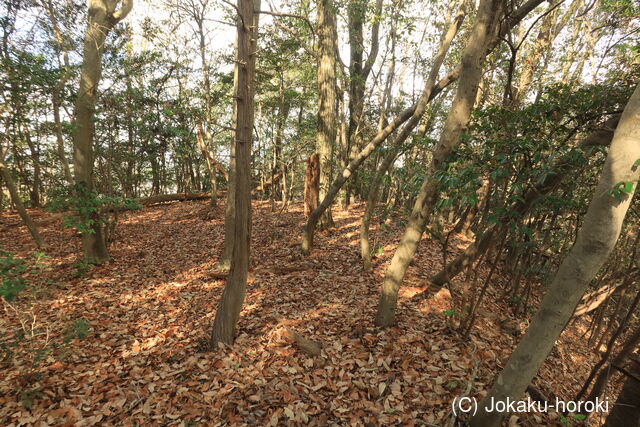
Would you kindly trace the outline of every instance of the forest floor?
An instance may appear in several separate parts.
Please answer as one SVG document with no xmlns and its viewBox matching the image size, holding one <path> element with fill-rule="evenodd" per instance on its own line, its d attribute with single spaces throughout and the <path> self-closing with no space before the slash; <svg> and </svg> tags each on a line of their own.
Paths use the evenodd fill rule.
<svg viewBox="0 0 640 427">
<path fill-rule="evenodd" d="M 493 279 L 469 339 L 463 339 L 452 325 L 451 296 L 447 289 L 421 298 L 428 277 L 442 268 L 440 243 L 423 240 L 400 293 L 396 327 L 380 330 L 373 324 L 382 276 L 403 229 L 401 224 L 389 221 L 382 230 L 376 222 L 372 236 L 383 250 L 375 257 L 373 274 L 363 274 L 359 258 L 358 231 L 363 205 L 355 205 L 346 212 L 334 207 L 335 228 L 318 234 L 311 256 L 303 257 L 298 246 L 304 221 L 301 203 L 280 214 L 271 211 L 268 202 L 255 202 L 253 215 L 252 268 L 235 345 L 212 352 L 203 351 L 203 341 L 207 336 L 225 280 L 213 272 L 223 245 L 223 207 L 207 212 L 207 202 L 176 202 L 132 212 L 121 219 L 111 251 L 114 262 L 87 270 L 79 261 L 81 242 L 75 231 L 62 228 L 59 220 L 40 227 L 49 246 L 38 270 L 25 276 L 31 288 L 11 304 L 4 302 L 0 328 L 0 425 L 73 425 L 115 424 L 132 425 L 444 425 L 450 421 L 452 399 L 466 393 L 480 398 L 517 343 L 513 328 L 502 330 L 513 315 L 501 296 L 507 274 L 502 272 Z M 568 327 L 533 383 L 551 399 L 572 400 L 596 358 L 582 337 L 587 321 L 581 320 Z M 16 215 L 0 214 L 2 248 L 24 259 L 32 257 L 34 247 Z M 321 356 L 313 358 L 299 351 L 287 332 L 289 328 L 324 345 Z M 512 416 L 509 425 L 555 425 L 560 417 L 553 413 Z M 453 237 L 450 258 L 470 243 L 463 236 Z M 51 215 L 42 211 L 32 211 L 38 221 Z M 488 273 L 486 267 L 479 270 L 479 287 Z M 534 285 L 533 301 L 538 302 L 540 290 Z M 526 320 L 514 327 L 524 332 Z M 590 422 L 595 425 L 603 421 L 594 416 Z M 455 281 L 454 294 L 462 281 Z"/>
</svg>

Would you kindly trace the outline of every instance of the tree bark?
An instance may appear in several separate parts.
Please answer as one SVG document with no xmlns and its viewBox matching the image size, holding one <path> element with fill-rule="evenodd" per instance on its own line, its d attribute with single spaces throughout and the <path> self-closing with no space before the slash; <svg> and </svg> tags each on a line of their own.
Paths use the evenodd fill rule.
<svg viewBox="0 0 640 427">
<path fill-rule="evenodd" d="M 317 208 L 319 197 L 319 155 L 316 153 L 311 156 L 307 159 L 307 163 L 305 179 L 304 196 L 304 214 L 306 218 Z"/>
<path fill-rule="evenodd" d="M 121 8 L 116 10 L 120 0 L 89 0 L 88 23 L 84 42 L 80 84 L 75 106 L 74 138 L 74 172 L 76 185 L 84 187 L 88 192 L 93 190 L 93 176 L 94 162 L 93 143 L 95 131 L 93 120 L 97 98 L 97 91 L 102 72 L 102 57 L 106 38 L 111 29 L 129 13 L 133 5 L 133 0 L 123 0 Z M 103 227 L 98 218 L 94 216 L 91 231 L 82 234 L 84 257 L 87 262 L 101 264 L 110 260 L 103 232 Z"/>
<path fill-rule="evenodd" d="M 497 25 L 500 19 L 504 5 L 502 0 L 484 0 L 480 3 L 474 25 L 463 53 L 459 85 L 436 148 L 425 180 L 417 197 L 404 234 L 391 262 L 385 274 L 376 317 L 376 324 L 383 327 L 392 325 L 395 321 L 395 311 L 400 284 L 411 261 L 438 196 L 438 182 L 435 176 L 454 149 L 459 143 L 459 139 L 469 120 L 478 89 L 489 44 L 496 35 Z"/>
<path fill-rule="evenodd" d="M 256 55 L 258 20 L 261 0 L 238 0 L 237 35 L 237 48 L 235 100 L 236 120 L 234 128 L 234 142 L 236 153 L 235 184 L 235 212 L 233 248 L 229 274 L 216 314 L 212 329 L 210 343 L 213 349 L 219 343 L 230 344 L 234 342 L 237 325 L 245 296 L 250 254 L 251 220 L 251 148 L 253 136 L 254 112 L 254 82 L 256 66 Z"/>
<path fill-rule="evenodd" d="M 70 68 L 68 48 L 58 24 L 54 7 L 51 0 L 41 0 L 40 3 L 45 10 L 51 22 L 53 36 L 53 40 L 59 53 L 61 53 L 63 57 L 62 63 L 63 67 L 63 72 L 52 93 L 52 107 L 53 113 L 57 147 L 57 153 L 61 163 L 64 175 L 69 186 L 73 185 L 74 181 L 67 159 L 64 147 L 64 140 L 60 115 L 60 110 L 62 103 L 62 95 L 67 81 L 70 75 Z"/>
<path fill-rule="evenodd" d="M 337 99 L 336 86 L 336 55 L 337 51 L 336 38 L 336 20 L 333 0 L 318 0 L 317 5 L 318 62 L 317 67 L 317 81 L 319 98 L 318 123 L 316 138 L 316 147 L 320 162 L 320 198 L 324 198 L 328 192 L 332 177 L 333 155 L 337 131 L 337 118 L 336 103 Z M 321 229 L 334 226 L 330 205 L 320 216 L 318 224 Z"/>
<path fill-rule="evenodd" d="M 640 362 L 634 359 L 631 369 L 628 370 L 626 379 L 613 407 L 606 418 L 605 427 L 640 427 Z"/>
<path fill-rule="evenodd" d="M 363 53 L 364 47 L 363 24 L 366 17 L 366 2 L 362 0 L 350 0 L 348 7 L 348 17 L 350 56 L 349 72 L 350 76 L 349 83 L 349 120 L 346 137 L 347 143 L 344 154 L 345 160 L 342 165 L 343 169 L 357 153 L 362 143 L 364 99 L 366 84 L 367 80 L 379 51 L 379 29 L 381 18 L 382 0 L 377 0 L 374 12 L 374 18 L 371 30 L 371 48 L 365 64 L 363 61 Z M 345 209 L 350 203 L 351 189 L 348 185 L 345 191 L 344 205 Z"/>
<path fill-rule="evenodd" d="M 488 394 L 479 404 L 478 412 L 471 420 L 471 426 L 496 426 L 500 424 L 504 414 L 488 411 L 487 406 L 492 400 L 518 399 L 531 381 L 551 350 L 556 340 L 570 319 L 584 292 L 615 246 L 635 189 L 635 183 L 631 194 L 624 193 L 615 198 L 611 191 L 621 182 L 636 182 L 640 177 L 640 166 L 635 165 L 640 155 L 640 86 L 637 86 L 623 113 L 614 135 L 600 179 L 576 240 L 573 246 L 559 268 L 527 332 L 518 345 Z"/>
</svg>

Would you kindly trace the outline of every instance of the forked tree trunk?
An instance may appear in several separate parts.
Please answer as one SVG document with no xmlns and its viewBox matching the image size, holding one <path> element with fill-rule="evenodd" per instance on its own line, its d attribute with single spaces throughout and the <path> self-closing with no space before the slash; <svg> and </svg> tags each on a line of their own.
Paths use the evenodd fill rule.
<svg viewBox="0 0 640 427">
<path fill-rule="evenodd" d="M 234 343 L 237 325 L 245 296 L 250 254 L 251 220 L 251 150 L 253 134 L 254 112 L 254 80 L 256 64 L 257 28 L 261 0 L 238 0 L 237 35 L 237 49 L 235 97 L 236 120 L 234 128 L 234 141 L 236 158 L 235 179 L 235 212 L 233 249 L 229 274 L 216 314 L 212 329 L 210 343 L 213 349 L 219 343 L 230 344 Z"/>
<path fill-rule="evenodd" d="M 75 106 L 74 138 L 74 169 L 76 185 L 84 187 L 87 192 L 93 191 L 93 174 L 94 164 L 93 143 L 95 128 L 93 120 L 97 98 L 97 91 L 102 72 L 102 57 L 106 38 L 111 29 L 129 13 L 133 5 L 133 0 L 123 0 L 120 9 L 115 10 L 121 2 L 117 0 L 89 0 L 88 23 L 84 41 L 83 58 L 79 88 Z M 91 219 L 94 224 L 90 227 L 92 232 L 83 232 L 82 237 L 84 257 L 87 262 L 99 264 L 109 261 L 109 256 L 104 235 L 103 227 L 96 214 Z"/>
<path fill-rule="evenodd" d="M 304 214 L 306 218 L 317 208 L 319 199 L 319 155 L 316 153 L 311 156 L 307 159 L 307 163 L 305 179 L 304 194 Z"/>
<path fill-rule="evenodd" d="M 498 426 L 505 414 L 487 411 L 487 406 L 492 401 L 517 400 L 529 384 L 548 355 L 558 337 L 567 324 L 592 279 L 600 269 L 615 246 L 640 175 L 640 166 L 636 164 L 640 155 L 640 87 L 638 86 L 626 106 L 615 132 L 599 182 L 574 245 L 560 266 L 530 326 L 487 395 L 479 404 L 478 412 L 471 420 L 471 426 Z M 611 192 L 622 182 L 634 182 L 632 194 Z"/>
<path fill-rule="evenodd" d="M 438 181 L 435 176 L 451 153 L 459 143 L 459 139 L 469 120 L 482 74 L 484 61 L 488 50 L 489 44 L 496 35 L 497 24 L 500 20 L 503 7 L 503 0 L 482 0 L 480 4 L 474 25 L 463 53 L 459 85 L 441 134 L 440 140 L 433 154 L 433 158 L 425 180 L 417 197 L 404 234 L 391 262 L 385 274 L 376 317 L 376 324 L 383 327 L 392 325 L 395 321 L 395 311 L 400 284 L 411 261 L 438 196 Z"/>
</svg>

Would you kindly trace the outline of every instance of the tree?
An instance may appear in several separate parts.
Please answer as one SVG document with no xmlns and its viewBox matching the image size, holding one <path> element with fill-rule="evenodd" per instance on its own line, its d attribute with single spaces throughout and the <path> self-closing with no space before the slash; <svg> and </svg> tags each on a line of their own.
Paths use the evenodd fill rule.
<svg viewBox="0 0 640 427">
<path fill-rule="evenodd" d="M 516 401 L 529 384 L 551 350 L 556 340 L 569 321 L 588 285 L 604 263 L 616 244 L 640 174 L 640 87 L 638 85 L 625 108 L 616 130 L 597 186 L 574 245 L 560 266 L 529 328 L 509 359 L 487 396 L 479 404 L 479 412 L 470 420 L 473 426 L 498 426 L 504 414 L 487 411 L 487 405 L 492 401 L 503 401 L 508 398 Z"/>
<path fill-rule="evenodd" d="M 236 329 L 245 296 L 250 253 L 251 221 L 251 150 L 253 135 L 254 113 L 254 88 L 258 23 L 260 0 L 238 0 L 237 13 L 237 52 L 235 70 L 235 111 L 236 117 L 234 122 L 235 170 L 235 208 L 233 250 L 229 274 L 216 314 L 211 333 L 210 345 L 214 348 L 219 343 L 230 344 L 234 342 Z"/>
<path fill-rule="evenodd" d="M 460 77 L 462 66 L 459 65 L 442 78 L 432 87 L 425 87 L 418 102 L 403 110 L 391 121 L 384 127 L 380 129 L 340 173 L 336 175 L 327 192 L 318 206 L 309 217 L 304 229 L 301 246 L 303 254 L 309 254 L 313 244 L 313 240 L 316 226 L 320 218 L 331 205 L 343 185 L 352 177 L 355 172 L 374 151 L 378 147 L 398 128 L 414 116 L 420 103 L 429 103 L 447 87 Z M 499 33 L 493 37 L 486 47 L 486 55 L 493 50 L 504 35 L 511 30 L 530 12 L 540 4 L 543 0 L 529 0 L 509 15 L 507 21 L 500 29 Z"/>
<path fill-rule="evenodd" d="M 503 2 L 499 1 L 485 0 L 480 3 L 474 25 L 463 53 L 459 85 L 436 148 L 427 175 L 417 197 L 404 234 L 391 262 L 385 273 L 376 319 L 377 326 L 391 326 L 395 321 L 395 312 L 397 297 L 401 282 L 414 254 L 437 197 L 438 182 L 435 178 L 436 172 L 444 166 L 447 158 L 452 152 L 468 122 L 477 93 L 478 85 L 482 76 L 483 65 L 489 45 L 496 34 L 500 14 L 495 11 L 503 11 Z"/>
<path fill-rule="evenodd" d="M 74 138 L 74 164 L 75 184 L 84 188 L 83 193 L 90 194 L 93 190 L 94 157 L 93 146 L 95 131 L 95 125 L 93 121 L 97 97 L 98 86 L 101 78 L 102 70 L 102 56 L 104 51 L 106 37 L 116 24 L 125 18 L 131 10 L 134 0 L 89 0 L 88 7 L 88 23 L 85 35 L 79 88 L 75 105 Z M 90 220 L 90 230 L 83 232 L 82 238 L 85 261 L 101 265 L 109 260 L 109 255 L 102 225 L 95 212 Z"/>
<path fill-rule="evenodd" d="M 0 147 L 0 176 L 9 190 L 10 196 L 23 222 L 27 228 L 38 248 L 44 248 L 46 245 L 39 232 L 37 227 L 26 210 L 24 205 L 21 199 L 17 188 L 9 170 L 4 161 L 4 155 L 2 147 Z"/>
<path fill-rule="evenodd" d="M 316 149 L 319 155 L 320 175 L 320 199 L 324 198 L 328 192 L 332 180 L 333 154 L 337 134 L 336 87 L 336 59 L 337 47 L 336 43 L 337 31 L 333 0 L 317 0 L 317 27 L 318 41 L 317 64 L 318 106 L 318 126 L 316 138 Z M 321 229 L 334 226 L 330 207 L 321 214 L 318 223 Z"/>
</svg>

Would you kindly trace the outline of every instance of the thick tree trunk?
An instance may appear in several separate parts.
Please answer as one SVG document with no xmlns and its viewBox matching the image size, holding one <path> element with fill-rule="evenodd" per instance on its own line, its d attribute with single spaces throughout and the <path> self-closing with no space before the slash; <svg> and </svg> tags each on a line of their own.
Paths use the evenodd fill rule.
<svg viewBox="0 0 640 427">
<path fill-rule="evenodd" d="M 217 268 L 224 271 L 230 270 L 231 260 L 233 252 L 236 211 L 236 150 L 235 143 L 230 144 L 229 172 L 227 196 L 225 211 L 225 237 L 223 251 L 222 255 L 217 264 Z M 234 107 L 234 123 L 237 123 L 237 113 Z M 237 87 L 237 66 L 236 71 L 235 84 Z"/>
<path fill-rule="evenodd" d="M 492 389 L 479 405 L 478 414 L 471 419 L 472 426 L 498 426 L 505 414 L 487 411 L 487 405 L 493 400 L 517 400 L 527 387 L 550 352 L 556 340 L 568 322 L 586 289 L 613 249 L 619 236 L 624 219 L 633 195 L 624 193 L 615 198 L 611 191 L 621 182 L 636 182 L 640 177 L 640 166 L 634 165 L 640 156 L 640 86 L 638 86 L 625 108 L 614 135 L 600 179 L 575 243 L 559 268 L 529 328 L 511 356 L 502 372 L 496 380 Z"/>
<path fill-rule="evenodd" d="M 336 40 L 337 34 L 336 26 L 335 7 L 332 0 L 318 0 L 317 5 L 318 62 L 317 67 L 317 81 L 319 98 L 318 125 L 316 137 L 316 147 L 320 162 L 320 198 L 324 198 L 328 193 L 332 178 L 333 156 L 337 133 L 336 88 Z M 321 229 L 332 227 L 334 224 L 330 206 L 320 216 L 318 224 Z"/>
<path fill-rule="evenodd" d="M 89 192 L 93 190 L 93 174 L 94 164 L 93 143 L 95 128 L 93 121 L 97 96 L 97 92 L 102 70 L 102 57 L 106 38 L 111 29 L 129 13 L 133 4 L 133 0 L 124 0 L 120 9 L 116 10 L 120 0 L 89 0 L 88 24 L 84 40 L 82 69 L 79 88 L 75 106 L 74 138 L 74 169 L 76 185 L 84 187 Z M 103 232 L 103 227 L 98 218 L 94 216 L 91 231 L 82 234 L 84 257 L 87 262 L 99 264 L 109 261 L 109 256 Z"/>
<path fill-rule="evenodd" d="M 250 254 L 251 220 L 251 150 L 253 135 L 254 111 L 254 82 L 256 63 L 257 32 L 260 0 L 238 0 L 236 82 L 235 93 L 236 107 L 236 120 L 234 128 L 234 143 L 236 152 L 235 185 L 235 212 L 233 249 L 229 274 L 216 314 L 211 333 L 211 345 L 214 349 L 218 343 L 230 344 L 234 342 L 236 329 L 245 296 Z"/>
<path fill-rule="evenodd" d="M 489 44 L 496 35 L 496 28 L 501 16 L 503 5 L 502 0 L 482 0 L 479 6 L 475 22 L 462 56 L 462 65 L 458 89 L 445 123 L 426 178 L 420 190 L 409 219 L 407 227 L 396 252 L 385 274 L 376 319 L 377 326 L 391 326 L 395 321 L 395 311 L 400 284 L 411 261 L 438 196 L 438 182 L 435 176 L 454 149 L 459 143 L 459 139 L 469 120 L 478 89 Z"/>
</svg>

